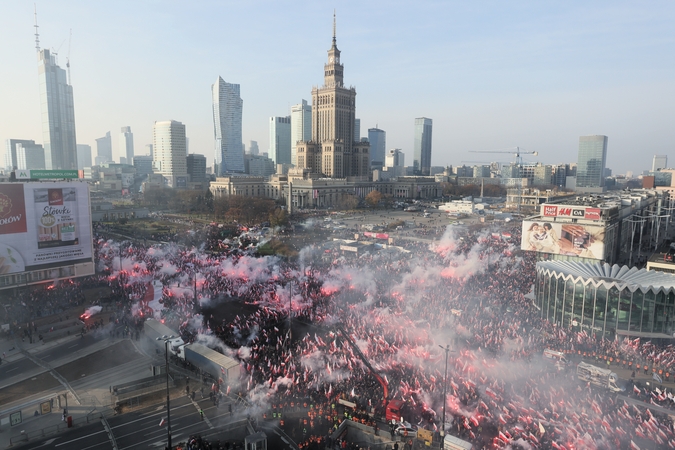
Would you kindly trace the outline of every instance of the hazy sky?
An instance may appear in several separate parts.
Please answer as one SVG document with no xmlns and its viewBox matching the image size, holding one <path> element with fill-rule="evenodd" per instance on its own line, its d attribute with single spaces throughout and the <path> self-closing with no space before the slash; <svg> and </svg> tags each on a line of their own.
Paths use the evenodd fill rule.
<svg viewBox="0 0 675 450">
<path fill-rule="evenodd" d="M 206 154 L 210 164 L 213 159 L 213 129 L 210 88 L 219 75 L 227 82 L 240 84 L 244 104 L 243 141 L 257 140 L 262 153 L 269 148 L 269 116 L 290 115 L 290 106 L 311 99 L 311 87 L 323 83 L 323 68 L 331 42 L 333 8 L 337 8 L 337 40 L 345 70 L 345 83 L 357 89 L 357 115 L 361 120 L 361 136 L 376 125 L 387 132 L 387 149 L 402 148 L 411 165 L 415 116 L 433 118 L 433 165 L 459 164 L 463 161 L 510 161 L 510 155 L 474 155 L 468 151 L 502 149 L 518 146 L 540 154 L 524 160 L 548 163 L 576 162 L 579 135 L 602 134 L 609 136 L 608 165 L 616 173 L 639 172 L 650 167 L 653 154 L 667 154 L 672 167 L 675 161 L 675 1 L 626 1 L 343 1 L 336 3 L 311 1 L 87 1 L 43 0 L 37 2 L 41 47 L 58 49 L 60 65 L 65 68 L 70 28 L 73 34 L 70 55 L 78 143 L 90 144 L 95 155 L 95 139 L 112 132 L 114 156 L 117 160 L 119 127 L 132 126 L 137 155 L 151 142 L 153 121 L 174 119 L 185 123 L 191 152 Z M 15 138 L 42 141 L 33 19 L 33 1 L 0 0 L 0 140 Z"/>
</svg>

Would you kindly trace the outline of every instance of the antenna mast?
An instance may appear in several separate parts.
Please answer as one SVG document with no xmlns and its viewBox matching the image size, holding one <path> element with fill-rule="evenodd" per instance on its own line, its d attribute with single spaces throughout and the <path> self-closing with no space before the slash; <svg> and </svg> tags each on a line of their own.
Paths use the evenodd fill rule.
<svg viewBox="0 0 675 450">
<path fill-rule="evenodd" d="M 38 24 L 37 23 L 37 13 L 36 4 L 34 4 L 34 11 L 35 25 L 34 23 L 35 33 L 36 50 L 39 54 L 40 49 Z"/>
<path fill-rule="evenodd" d="M 69 40 L 68 52 L 66 57 L 66 61 L 67 73 L 68 84 L 72 85 L 71 75 L 70 70 L 70 66 L 69 59 L 71 47 L 72 35 L 72 29 L 70 29 Z"/>
</svg>

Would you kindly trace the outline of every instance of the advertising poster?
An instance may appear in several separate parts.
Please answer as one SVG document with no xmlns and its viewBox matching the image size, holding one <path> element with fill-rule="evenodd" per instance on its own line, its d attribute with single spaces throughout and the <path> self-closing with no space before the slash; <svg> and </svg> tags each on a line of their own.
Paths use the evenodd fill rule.
<svg viewBox="0 0 675 450">
<path fill-rule="evenodd" d="M 56 183 L 8 183 L 0 184 L 0 275 L 56 267 L 60 265 L 92 261 L 92 239 L 88 184 L 82 183 L 54 182 Z"/>
<path fill-rule="evenodd" d="M 605 248 L 604 243 L 604 227 L 566 223 L 523 221 L 521 248 L 522 250 L 581 257 L 595 259 L 604 259 Z"/>
</svg>

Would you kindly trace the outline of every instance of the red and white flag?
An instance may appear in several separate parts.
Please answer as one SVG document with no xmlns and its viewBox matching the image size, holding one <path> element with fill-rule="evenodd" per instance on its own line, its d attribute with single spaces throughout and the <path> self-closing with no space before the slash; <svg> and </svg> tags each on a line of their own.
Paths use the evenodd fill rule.
<svg viewBox="0 0 675 450">
<path fill-rule="evenodd" d="M 166 421 L 164 418 L 162 418 L 159 424 L 160 427 L 163 427 L 165 425 Z"/>
</svg>

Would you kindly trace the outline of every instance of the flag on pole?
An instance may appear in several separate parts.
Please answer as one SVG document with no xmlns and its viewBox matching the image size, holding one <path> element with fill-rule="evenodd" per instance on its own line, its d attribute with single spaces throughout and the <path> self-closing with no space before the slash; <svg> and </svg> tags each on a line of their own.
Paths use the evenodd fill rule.
<svg viewBox="0 0 675 450">
<path fill-rule="evenodd" d="M 545 429 L 541 423 L 540 421 L 539 424 L 539 429 L 540 435 L 543 435 L 544 434 L 546 430 Z"/>
<path fill-rule="evenodd" d="M 633 385 L 633 390 L 635 394 L 640 394 L 641 391 L 637 386 Z"/>
<path fill-rule="evenodd" d="M 659 383 L 660 384 L 664 383 L 663 382 L 660 376 L 655 372 L 653 372 L 653 376 L 652 374 L 653 379 Z"/>
<path fill-rule="evenodd" d="M 159 424 L 160 427 L 163 427 L 165 425 L 166 421 L 164 418 L 162 418 Z"/>
</svg>

